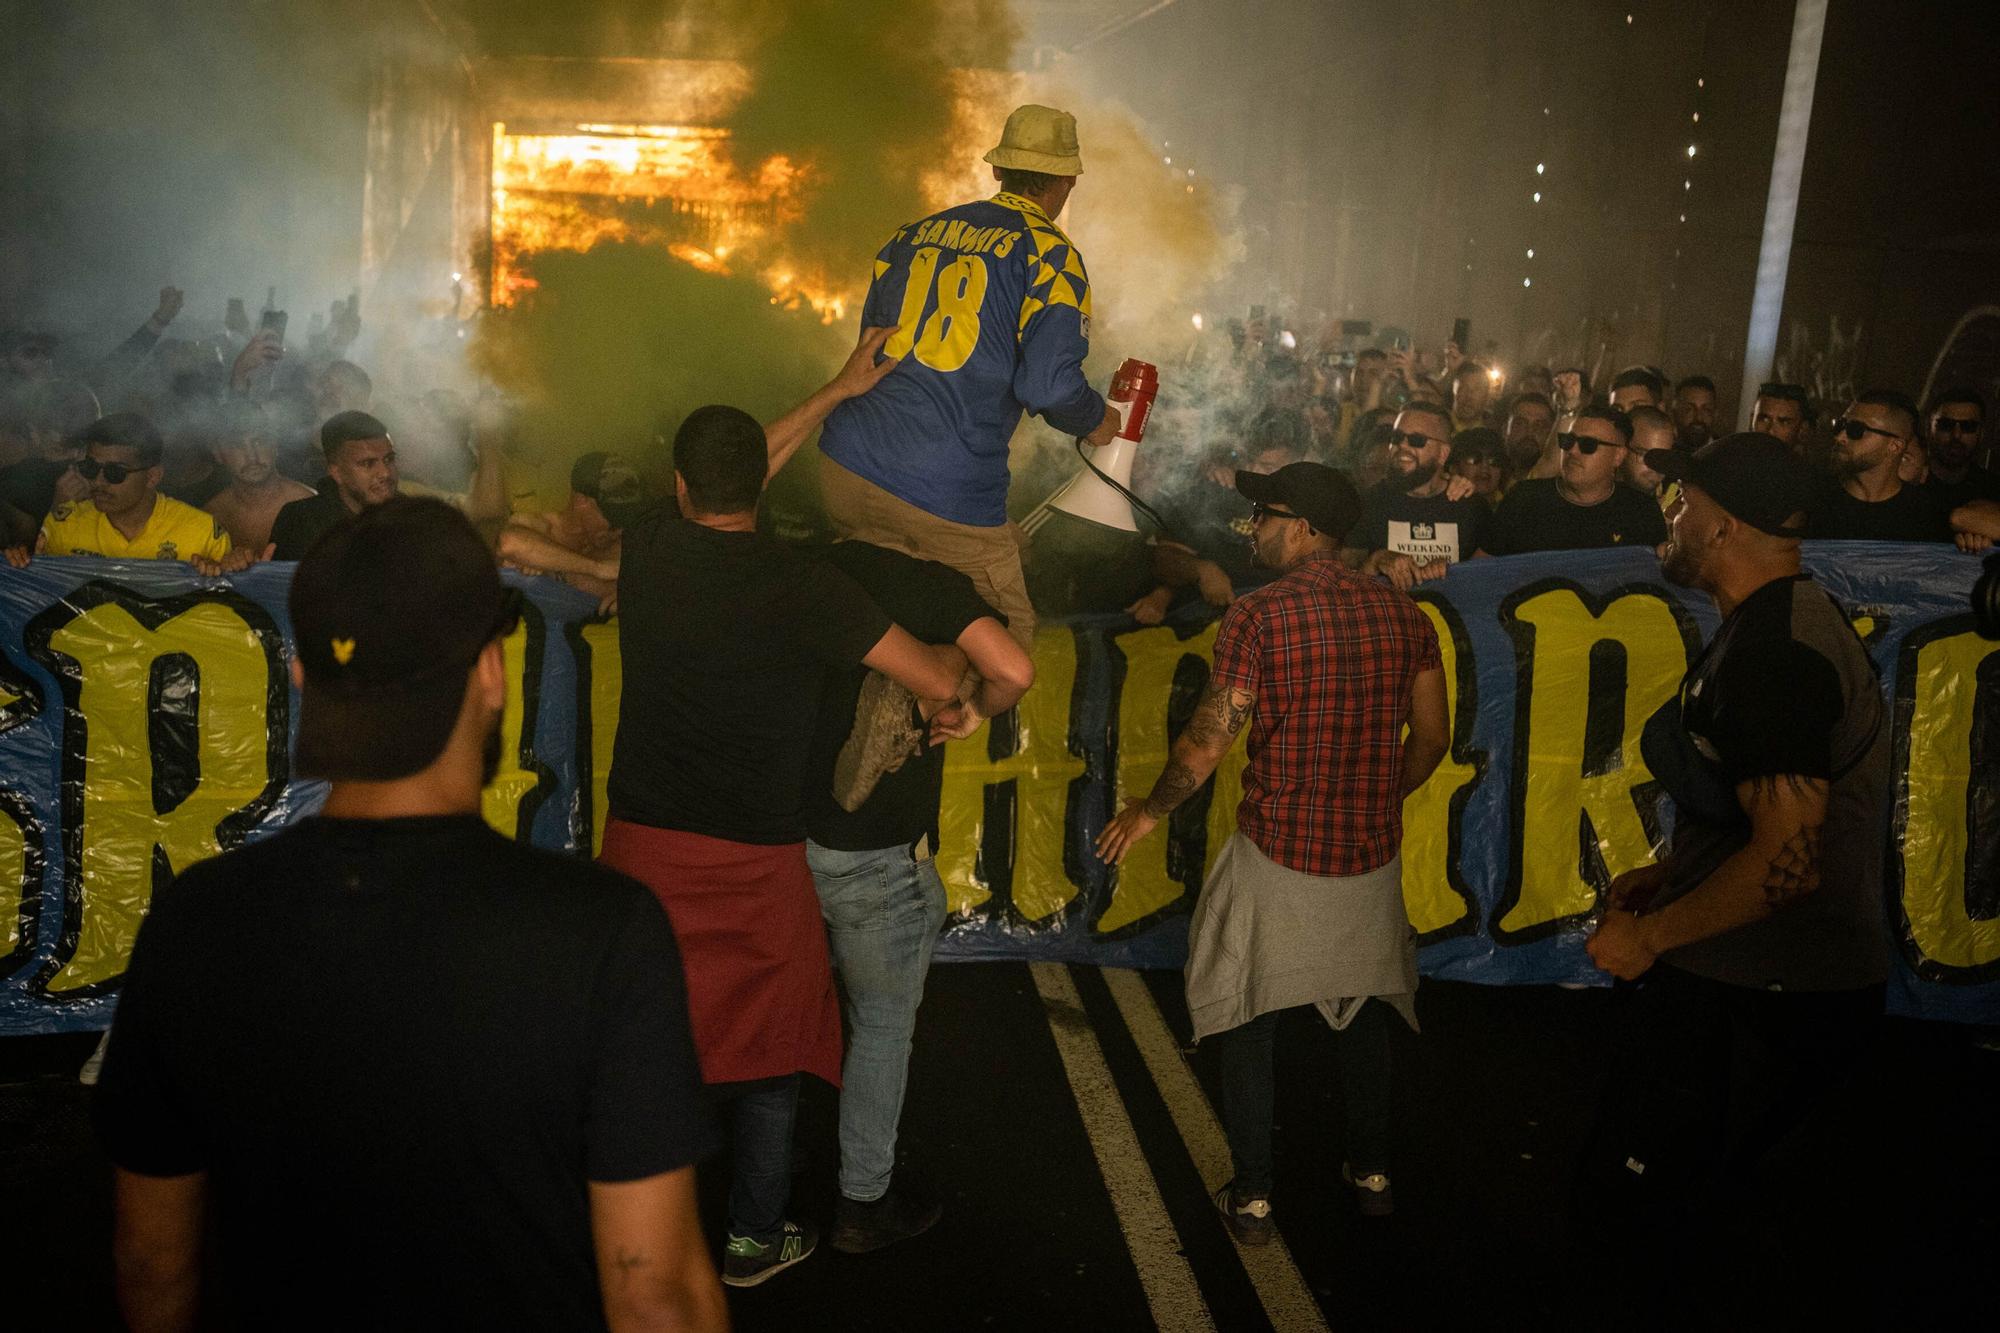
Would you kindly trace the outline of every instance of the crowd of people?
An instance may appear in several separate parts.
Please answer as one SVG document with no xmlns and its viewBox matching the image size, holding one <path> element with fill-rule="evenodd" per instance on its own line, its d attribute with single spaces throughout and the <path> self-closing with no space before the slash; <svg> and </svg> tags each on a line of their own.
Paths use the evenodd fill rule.
<svg viewBox="0 0 2000 1333">
<path fill-rule="evenodd" d="M 1220 608 L 1260 578 L 1245 554 L 1251 512 L 1230 481 L 1238 469 L 1266 474 L 1297 460 L 1320 462 L 1346 473 L 1362 493 L 1365 510 L 1341 556 L 1354 568 L 1386 576 L 1405 591 L 1469 558 L 1627 545 L 1658 546 L 1679 487 L 1645 461 L 1653 449 L 1696 450 L 1722 434 L 1716 382 L 1699 372 L 1674 379 L 1656 367 L 1631 365 L 1596 386 L 1590 371 L 1530 365 L 1513 372 L 1465 356 L 1453 342 L 1431 355 L 1402 345 L 1356 347 L 1357 335 L 1331 333 L 1319 347 L 1267 338 L 1268 321 L 1261 314 L 1229 325 L 1227 349 L 1211 364 L 1200 361 L 1163 387 L 1157 435 L 1138 456 L 1133 487 L 1158 513 L 1143 560 L 1118 578 L 1096 584 L 1097 600 L 1065 609 L 1128 612 L 1143 623 L 1159 623 L 1175 606 L 1199 600 Z M 1923 404 L 1896 387 L 1871 388 L 1839 402 L 1819 402 L 1799 384 L 1763 383 L 1751 408 L 1752 429 L 1781 439 L 1815 477 L 1808 538 L 1954 543 L 1979 552 L 2000 538 L 2000 476 L 1988 467 L 1985 395 L 1969 386 L 1939 389 Z"/>
<path fill-rule="evenodd" d="M 721 1327 L 728 1317 L 694 1204 L 693 1171 L 729 1141 L 721 1284 L 756 1286 L 813 1255 L 820 1236 L 789 1195 L 800 1077 L 841 1088 L 833 1248 L 860 1254 L 910 1240 L 938 1222 L 943 1206 L 898 1164 L 897 1137 L 917 1013 L 946 898 L 936 867 L 943 751 L 1034 689 L 1033 606 L 1009 509 L 1009 442 L 1024 412 L 1099 446 L 1124 420 L 1084 376 L 1091 296 L 1083 258 L 1056 222 L 1083 169 L 1073 116 L 1024 105 L 989 155 L 999 193 L 910 223 L 877 254 L 857 348 L 827 385 L 769 424 L 723 404 L 691 412 L 673 435 L 669 495 L 622 453 L 585 453 L 554 512 L 512 514 L 497 435 L 472 411 L 427 407 L 428 496 L 402 475 L 403 436 L 346 353 L 359 316 L 340 302 L 300 356 L 245 320 L 197 372 L 151 356 L 180 307 L 177 292 L 108 360 L 57 378 L 46 339 L 13 337 L 0 390 L 0 490 L 12 564 L 51 554 L 183 560 L 208 574 L 297 559 L 290 595 L 300 709 L 292 772 L 330 784 L 322 814 L 191 869 L 155 895 L 102 1056 L 99 1128 L 117 1170 L 120 1301 L 135 1327 L 190 1327 L 205 1299 L 251 1324 L 282 1321 L 304 1289 L 338 1321 Z M 1764 385 L 1749 433 L 1721 433 L 1713 381 L 1634 366 L 1599 388 L 1583 369 L 1500 371 L 1449 349 L 1434 364 L 1403 346 L 1331 354 L 1274 346 L 1254 318 L 1231 341 L 1234 413 L 1178 478 L 1139 476 L 1167 513 L 1124 607 L 1143 624 L 1194 598 L 1221 611 L 1212 674 L 1156 785 L 1106 817 L 1097 853 L 1114 866 L 1201 786 L 1247 729 L 1244 799 L 1192 912 L 1186 989 L 1196 1037 L 1220 1047 L 1225 1128 L 1236 1167 L 1215 1208 L 1241 1245 L 1272 1238 L 1275 1016 L 1311 1005 L 1338 1031 L 1349 1136 L 1343 1173 L 1364 1216 L 1392 1213 L 1391 1030 L 1416 1021 L 1417 968 L 1401 887 L 1401 807 L 1448 751 L 1450 723 L 1437 636 L 1406 592 L 1471 558 L 1634 545 L 1661 552 L 1664 576 L 1714 599 L 1723 619 L 1677 706 L 1647 724 L 1646 760 L 1682 812 L 1666 857 L 1611 884 L 1591 956 L 1650 996 L 1599 1131 L 1600 1215 L 1669 1254 L 1701 1184 L 1772 1149 L 1837 1077 L 1880 1008 L 1887 958 L 1879 876 L 1888 735 L 1873 667 L 1838 608 L 1799 569 L 1802 537 L 1987 544 L 2000 536 L 2000 480 L 1984 468 L 1980 396 L 1865 391 L 1830 418 L 1796 385 Z M 602 854 L 594 866 L 504 841 L 478 819 L 505 695 L 500 645 L 520 613 L 498 565 L 567 578 L 616 611 L 623 673 Z M 818 431 L 831 546 L 802 549 L 758 531 L 765 484 Z M 1757 1039 L 1784 1087 L 1747 1142 L 1722 1140 L 1716 1109 L 1732 1096 L 1730 1034 Z M 1684 1114 L 1669 1148 L 1639 1112 L 1674 1061 Z M 947 319 L 917 283 L 977 294 Z"/>
</svg>

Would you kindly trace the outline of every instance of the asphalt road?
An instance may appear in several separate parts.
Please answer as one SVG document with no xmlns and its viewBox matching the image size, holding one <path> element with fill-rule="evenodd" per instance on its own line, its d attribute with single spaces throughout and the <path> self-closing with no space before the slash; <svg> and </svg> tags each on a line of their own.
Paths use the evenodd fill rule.
<svg viewBox="0 0 2000 1333">
<path fill-rule="evenodd" d="M 939 965 L 920 1020 L 902 1139 L 903 1161 L 945 1199 L 946 1217 L 930 1234 L 866 1257 L 824 1251 L 759 1288 L 729 1294 L 738 1328 L 752 1330 L 1507 1328 L 1602 1327 L 1633 1322 L 1702 1327 L 1827 1326 L 1904 1327 L 1992 1319 L 1992 1269 L 2000 1238 L 2000 1057 L 1949 1026 L 1891 1021 L 1849 1097 L 1857 1132 L 1841 1169 L 1885 1186 L 1839 1220 L 1869 1261 L 1825 1265 L 1806 1282 L 1817 1307 L 1796 1305 L 1802 1274 L 1759 1246 L 1660 1274 L 1667 1296 L 1639 1301 L 1602 1264 L 1620 1238 L 1580 1231 L 1569 1210 L 1571 1172 L 1592 1120 L 1606 1056 L 1617 1047 L 1622 997 L 1609 992 L 1426 983 L 1419 996 L 1423 1034 L 1397 1033 L 1395 1217 L 1362 1220 L 1338 1177 L 1342 1133 L 1335 1040 L 1309 1009 L 1287 1014 L 1279 1037 L 1276 1213 L 1282 1244 L 1239 1250 L 1209 1203 L 1230 1168 L 1213 1109 L 1221 1103 L 1211 1051 L 1189 1049 L 1178 975 L 1011 963 Z M 110 1327 L 107 1167 L 89 1135 L 85 1095 L 70 1076 L 93 1044 L 85 1037 L 0 1040 L 0 1187 L 11 1238 L 0 1250 L 12 1327 Z M 794 1212 L 830 1225 L 837 1160 L 831 1090 L 811 1086 L 802 1107 Z M 1753 1236 L 1769 1205 L 1747 1181 L 1727 1220 Z M 721 1180 L 707 1180 L 703 1204 L 719 1228 Z M 1648 1272 L 1647 1252 L 1623 1255 Z"/>
</svg>

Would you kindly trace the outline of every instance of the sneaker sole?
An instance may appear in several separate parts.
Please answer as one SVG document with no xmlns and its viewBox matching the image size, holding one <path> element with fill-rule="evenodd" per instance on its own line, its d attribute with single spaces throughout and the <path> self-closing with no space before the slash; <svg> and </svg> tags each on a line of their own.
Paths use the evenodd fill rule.
<svg viewBox="0 0 2000 1333">
<path fill-rule="evenodd" d="M 831 1248 L 844 1254 L 857 1255 L 875 1252 L 926 1233 L 941 1220 L 943 1209 L 941 1205 L 936 1207 L 922 1223 L 910 1231 L 885 1239 L 877 1240 L 870 1243 L 856 1243 L 852 1234 L 837 1227 L 829 1241 Z"/>
<path fill-rule="evenodd" d="M 724 1285 L 741 1288 L 753 1287 L 761 1284 L 788 1268 L 802 1262 L 816 1252 L 817 1245 L 793 1259 L 784 1260 L 762 1269 L 754 1274 L 746 1276 L 731 1275 L 725 1272 L 720 1279 Z"/>
</svg>

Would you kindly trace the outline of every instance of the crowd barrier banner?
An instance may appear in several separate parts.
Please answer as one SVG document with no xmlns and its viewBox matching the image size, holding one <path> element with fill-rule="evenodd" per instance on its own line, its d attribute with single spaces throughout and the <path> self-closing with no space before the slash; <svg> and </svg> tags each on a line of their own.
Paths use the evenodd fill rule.
<svg viewBox="0 0 2000 1333">
<path fill-rule="evenodd" d="M 322 785 L 292 779 L 288 759 L 297 709 L 288 667 L 287 564 L 206 580 L 177 564 L 44 559 L 0 575 L 0 1034 L 84 1030 L 106 1024 L 138 925 L 155 890 L 191 861 L 269 834 L 320 805 Z M 1603 982 L 1582 948 L 1604 885 L 1658 853 L 1671 829 L 1672 810 L 1638 753 L 1643 722 L 1672 693 L 1717 619 L 1708 599 L 1664 583 L 1649 552 L 1609 550 L 1469 562 L 1415 593 L 1442 645 L 1453 723 L 1451 753 L 1405 807 L 1404 887 L 1426 975 L 1490 983 Z M 1111 873 L 1090 850 L 1109 813 L 1149 790 L 1207 678 L 1216 624 L 1198 617 L 1144 629 L 1117 615 L 1046 624 L 1034 647 L 1039 682 L 1020 707 L 948 749 L 939 859 L 952 910 L 938 956 L 1177 966 L 1184 956 L 1186 919 L 1206 869 L 1233 827 L 1245 759 L 1240 741 L 1212 781 Z M 1942 546 L 1808 545 L 1807 568 L 1847 608 L 1881 672 L 1893 727 L 1894 800 L 1882 834 L 1896 1011 L 1963 1021 L 2000 1022 L 2000 646 L 1975 636 L 1966 600 L 1979 562 Z M 505 645 L 510 685 L 500 773 L 485 795 L 485 817 L 507 836 L 582 855 L 600 839 L 621 677 L 615 622 L 600 620 L 590 599 L 559 583 L 531 579 L 523 624 Z"/>
</svg>

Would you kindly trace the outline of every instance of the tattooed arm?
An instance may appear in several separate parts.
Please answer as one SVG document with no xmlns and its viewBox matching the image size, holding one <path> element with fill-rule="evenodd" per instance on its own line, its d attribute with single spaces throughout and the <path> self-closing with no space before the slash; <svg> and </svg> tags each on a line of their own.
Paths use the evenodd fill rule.
<svg viewBox="0 0 2000 1333">
<path fill-rule="evenodd" d="M 1096 844 L 1099 857 L 1117 865 L 1136 842 L 1203 785 L 1232 745 L 1254 707 L 1255 693 L 1211 682 L 1196 705 L 1195 711 L 1173 746 L 1167 765 L 1146 799 L 1131 801 L 1107 826 Z"/>
<path fill-rule="evenodd" d="M 721 1288 L 703 1240 L 695 1202 L 695 1170 L 691 1166 L 630 1182 L 589 1182 L 591 1221 L 604 1312 L 608 1326 L 618 1332 L 646 1329 L 726 1330 L 729 1322 Z"/>
<path fill-rule="evenodd" d="M 1821 882 L 1821 848 L 1831 785 L 1822 779 L 1789 774 L 1756 778 L 1737 785 L 1736 794 L 1751 823 L 1750 841 L 1692 890 L 1658 912 L 1643 917 L 1617 909 L 1608 912 L 1589 948 L 1598 965 L 1625 979 L 1642 974 L 1659 954 L 1680 946 L 1713 937 L 1766 918 L 1817 891 Z"/>
</svg>

